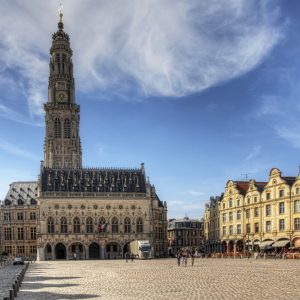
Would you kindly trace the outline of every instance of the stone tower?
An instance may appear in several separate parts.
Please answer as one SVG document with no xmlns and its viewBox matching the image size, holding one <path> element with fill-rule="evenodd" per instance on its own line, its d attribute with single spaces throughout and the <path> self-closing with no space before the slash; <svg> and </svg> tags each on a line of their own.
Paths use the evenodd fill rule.
<svg viewBox="0 0 300 300">
<path fill-rule="evenodd" d="M 52 45 L 50 51 L 50 56 L 49 70 L 50 68 L 48 91 L 48 102 L 44 105 L 45 113 L 46 131 L 44 147 L 44 167 L 53 168 L 82 168 L 82 155 L 80 138 L 79 133 L 80 108 L 75 101 L 75 87 L 73 75 L 72 52 L 68 34 L 64 32 L 62 19 L 63 15 L 61 10 L 59 14 L 58 31 L 52 35 Z"/>
</svg>

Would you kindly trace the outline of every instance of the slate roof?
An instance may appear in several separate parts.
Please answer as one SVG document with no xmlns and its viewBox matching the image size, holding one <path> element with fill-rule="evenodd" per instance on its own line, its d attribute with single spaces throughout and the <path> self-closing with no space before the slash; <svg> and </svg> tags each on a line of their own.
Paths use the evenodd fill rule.
<svg viewBox="0 0 300 300">
<path fill-rule="evenodd" d="M 6 206 L 13 205 L 37 205 L 38 187 L 37 182 L 14 182 L 10 184 L 10 186 L 9 191 L 8 191 L 4 200 L 2 203 Z"/>
</svg>

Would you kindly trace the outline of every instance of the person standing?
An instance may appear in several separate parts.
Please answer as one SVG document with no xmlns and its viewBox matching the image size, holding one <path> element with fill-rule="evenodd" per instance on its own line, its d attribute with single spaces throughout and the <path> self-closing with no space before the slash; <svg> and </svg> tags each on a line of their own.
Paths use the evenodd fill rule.
<svg viewBox="0 0 300 300">
<path fill-rule="evenodd" d="M 192 268 L 194 265 L 194 261 L 195 255 L 194 251 L 192 251 L 191 256 L 191 262 Z"/>
<path fill-rule="evenodd" d="M 177 258 L 176 256 L 177 260 L 177 265 L 180 266 L 181 254 L 181 253 L 179 250 L 177 253 Z"/>
</svg>

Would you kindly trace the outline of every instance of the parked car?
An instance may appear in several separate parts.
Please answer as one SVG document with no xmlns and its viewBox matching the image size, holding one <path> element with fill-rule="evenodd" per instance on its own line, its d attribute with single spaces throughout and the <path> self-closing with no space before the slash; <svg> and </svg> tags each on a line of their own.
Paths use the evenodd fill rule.
<svg viewBox="0 0 300 300">
<path fill-rule="evenodd" d="M 14 265 L 24 265 L 24 259 L 22 257 L 16 256 L 18 257 L 15 257 L 13 264 Z"/>
</svg>

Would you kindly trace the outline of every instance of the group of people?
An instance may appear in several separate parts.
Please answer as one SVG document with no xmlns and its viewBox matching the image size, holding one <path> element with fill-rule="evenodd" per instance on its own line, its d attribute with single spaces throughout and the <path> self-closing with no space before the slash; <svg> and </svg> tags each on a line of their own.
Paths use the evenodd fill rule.
<svg viewBox="0 0 300 300">
<path fill-rule="evenodd" d="M 178 266 L 182 266 L 186 267 L 187 266 L 187 262 L 188 258 L 191 258 L 191 266 L 194 266 L 195 252 L 194 250 L 190 251 L 186 249 L 180 249 L 177 253 L 176 257 L 177 259 L 177 264 Z"/>
<path fill-rule="evenodd" d="M 127 263 L 130 258 L 133 263 L 134 255 L 132 252 L 131 254 L 127 252 L 125 254 L 125 259 Z"/>
</svg>

